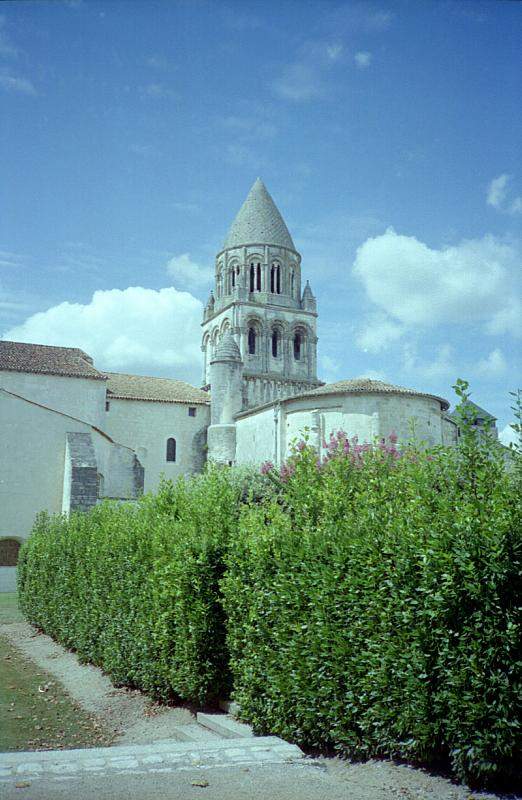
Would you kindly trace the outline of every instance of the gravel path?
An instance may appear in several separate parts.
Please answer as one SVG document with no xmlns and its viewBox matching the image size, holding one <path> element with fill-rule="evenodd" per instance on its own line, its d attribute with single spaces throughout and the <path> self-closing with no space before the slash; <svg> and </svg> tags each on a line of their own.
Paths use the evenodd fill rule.
<svg viewBox="0 0 522 800">
<path fill-rule="evenodd" d="M 140 692 L 114 687 L 110 680 L 99 668 L 85 664 L 80 664 L 75 654 L 67 651 L 47 636 L 39 633 L 24 621 L 0 625 L 0 631 L 18 650 L 59 681 L 70 695 L 86 710 L 102 718 L 105 724 L 115 735 L 115 744 L 145 744 L 171 738 L 173 726 L 193 723 L 195 719 L 191 712 L 184 708 L 166 708 L 154 703 Z"/>
</svg>

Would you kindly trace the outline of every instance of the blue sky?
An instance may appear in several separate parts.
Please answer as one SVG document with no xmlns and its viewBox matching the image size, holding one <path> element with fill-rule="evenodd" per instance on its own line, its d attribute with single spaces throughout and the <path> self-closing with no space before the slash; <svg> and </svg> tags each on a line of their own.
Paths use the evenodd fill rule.
<svg viewBox="0 0 522 800">
<path fill-rule="evenodd" d="M 319 302 L 319 371 L 325 381 L 367 375 L 451 397 L 456 377 L 469 379 L 475 401 L 498 416 L 501 430 L 510 420 L 508 392 L 521 384 L 522 105 L 520 101 L 522 66 L 522 4 L 513 2 L 255 2 L 5 2 L 0 5 L 0 337 L 85 348 L 100 368 L 179 377 L 199 383 L 200 314 L 211 284 L 214 256 L 256 176 L 262 177 L 288 224 Z"/>
</svg>

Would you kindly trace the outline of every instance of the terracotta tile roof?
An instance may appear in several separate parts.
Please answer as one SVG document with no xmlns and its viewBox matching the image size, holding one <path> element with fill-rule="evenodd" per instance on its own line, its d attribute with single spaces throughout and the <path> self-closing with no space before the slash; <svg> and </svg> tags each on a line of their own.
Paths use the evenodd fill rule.
<svg viewBox="0 0 522 800">
<path fill-rule="evenodd" d="M 379 380 L 375 380 L 367 378 L 344 380 L 324 385 L 315 389 L 301 393 L 295 397 L 290 399 L 297 399 L 303 397 L 316 396 L 340 393 L 356 393 L 360 394 L 369 393 L 382 393 L 400 395 L 425 397 L 434 399 L 441 403 L 442 410 L 447 410 L 450 404 L 445 399 L 438 396 L 408 388 L 389 384 Z"/>
<path fill-rule="evenodd" d="M 113 398 L 122 399 L 194 404 L 210 404 L 210 397 L 208 393 L 196 388 L 185 382 L 173 379 L 107 372 L 103 374 L 108 378 L 107 395 L 108 399 Z"/>
<path fill-rule="evenodd" d="M 99 380 L 106 380 L 105 375 L 93 367 L 92 359 L 84 352 L 77 348 L 60 347 L 8 341 L 2 340 L 0 344 L 0 370 L 88 378 Z"/>
</svg>

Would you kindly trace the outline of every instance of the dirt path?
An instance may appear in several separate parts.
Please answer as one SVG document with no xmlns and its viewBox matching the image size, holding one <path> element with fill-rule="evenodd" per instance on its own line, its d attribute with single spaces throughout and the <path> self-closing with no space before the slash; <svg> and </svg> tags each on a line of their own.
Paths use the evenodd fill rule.
<svg viewBox="0 0 522 800">
<path fill-rule="evenodd" d="M 172 726 L 192 723 L 194 718 L 190 711 L 184 708 L 166 708 L 155 704 L 139 692 L 114 687 L 108 677 L 98 668 L 91 665 L 80 664 L 74 654 L 66 651 L 47 636 L 37 632 L 26 622 L 15 622 L 8 624 L 0 624 L 0 634 L 7 638 L 21 653 L 30 659 L 39 667 L 57 679 L 71 696 L 87 711 L 103 719 L 105 726 L 115 734 L 114 744 L 144 744 L 173 737 Z"/>
</svg>

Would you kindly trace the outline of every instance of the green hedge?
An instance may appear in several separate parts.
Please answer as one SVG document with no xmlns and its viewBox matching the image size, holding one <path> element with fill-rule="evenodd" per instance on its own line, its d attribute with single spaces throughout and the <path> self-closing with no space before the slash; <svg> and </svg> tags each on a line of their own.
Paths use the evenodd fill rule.
<svg viewBox="0 0 522 800">
<path fill-rule="evenodd" d="M 244 476 L 237 477 L 228 470 L 212 470 L 204 476 L 173 484 L 165 483 L 158 495 L 145 497 L 138 505 L 103 503 L 88 514 L 72 514 L 70 518 L 39 516 L 30 540 L 22 548 L 19 567 L 20 606 L 29 620 L 64 645 L 76 651 L 81 659 L 99 665 L 116 683 L 138 687 L 164 700 L 174 697 L 203 704 L 228 693 L 230 688 L 223 611 L 219 599 L 218 584 L 223 572 L 223 551 L 232 529 L 237 523 L 240 496 L 244 490 Z"/>
<path fill-rule="evenodd" d="M 20 604 L 29 620 L 86 660 L 101 666 L 116 683 L 139 687 L 157 698 L 207 703 L 232 692 L 257 732 L 278 734 L 306 746 L 358 757 L 389 756 L 427 764 L 450 763 L 456 777 L 481 784 L 513 776 L 520 759 L 520 621 L 522 489 L 521 470 L 507 473 L 500 453 L 466 424 L 460 449 L 427 453 L 411 449 L 398 453 L 393 443 L 374 448 L 362 447 L 340 434 L 331 438 L 328 457 L 318 465 L 316 452 L 301 442 L 280 476 L 267 464 L 265 478 L 226 468 L 172 485 L 166 482 L 157 496 L 146 496 L 138 505 L 104 503 L 88 514 L 74 514 L 69 518 L 40 516 L 30 539 L 22 549 L 19 570 Z"/>
<path fill-rule="evenodd" d="M 334 439 L 330 458 L 318 468 L 316 452 L 307 448 L 296 454 L 285 471 L 285 502 L 244 509 L 239 527 L 234 529 L 223 584 L 235 698 L 257 732 L 278 734 L 311 748 L 330 749 L 355 757 L 388 756 L 424 763 L 450 762 L 456 777 L 482 783 L 512 776 L 520 756 L 520 598 L 521 498 L 514 479 L 506 474 L 502 462 L 476 440 L 458 452 L 427 455 L 413 450 L 399 458 L 393 446 L 366 453 L 341 437 Z"/>
</svg>

